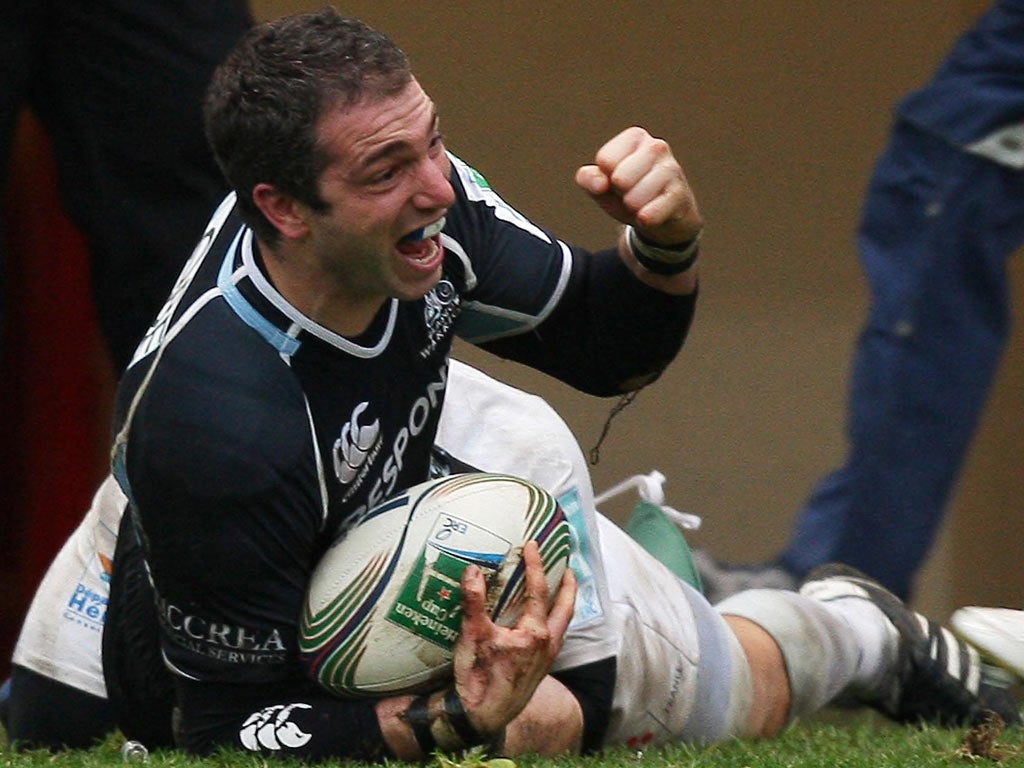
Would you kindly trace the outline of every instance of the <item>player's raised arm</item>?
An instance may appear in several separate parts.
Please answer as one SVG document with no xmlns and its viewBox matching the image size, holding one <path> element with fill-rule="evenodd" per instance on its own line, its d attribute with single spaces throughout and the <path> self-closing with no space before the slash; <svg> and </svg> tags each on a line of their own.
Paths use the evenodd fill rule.
<svg viewBox="0 0 1024 768">
<path fill-rule="evenodd" d="M 696 286 L 696 259 L 703 222 L 694 194 L 669 144 L 663 139 L 654 137 L 643 128 L 633 126 L 621 132 L 598 150 L 593 163 L 581 166 L 575 174 L 576 183 L 590 195 L 605 212 L 627 226 L 619 241 L 619 253 L 638 277 L 651 286 L 670 293 L 690 293 Z"/>
</svg>

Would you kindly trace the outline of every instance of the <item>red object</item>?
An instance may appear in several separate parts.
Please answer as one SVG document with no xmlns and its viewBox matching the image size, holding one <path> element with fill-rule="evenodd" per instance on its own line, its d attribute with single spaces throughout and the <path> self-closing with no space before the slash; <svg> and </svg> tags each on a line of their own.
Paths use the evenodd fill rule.
<svg viewBox="0 0 1024 768">
<path fill-rule="evenodd" d="M 112 394 L 110 367 L 98 330 L 89 287 L 89 261 L 84 239 L 61 212 L 57 191 L 57 174 L 48 139 L 37 122 L 26 113 L 18 130 L 3 208 L 6 242 L 0 280 L 5 292 L 0 347 L 0 427 L 3 437 L 0 453 L 0 514 L 3 588 L 0 599 L 0 673 L 6 675 L 13 644 L 26 607 L 45 569 L 84 513 L 105 468 L 105 448 Z"/>
</svg>

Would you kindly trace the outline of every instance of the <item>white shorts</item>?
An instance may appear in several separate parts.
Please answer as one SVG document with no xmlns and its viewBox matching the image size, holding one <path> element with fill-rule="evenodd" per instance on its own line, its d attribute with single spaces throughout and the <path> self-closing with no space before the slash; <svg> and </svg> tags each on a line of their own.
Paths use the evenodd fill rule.
<svg viewBox="0 0 1024 768">
<path fill-rule="evenodd" d="M 118 527 L 126 504 L 126 499 L 112 476 L 108 476 L 98 489 L 83 520 L 65 543 L 45 575 L 32 600 L 13 654 L 13 663 L 99 697 L 106 697 L 101 658 L 101 635 L 107 609 L 111 566 Z"/>
<path fill-rule="evenodd" d="M 617 525 L 598 514 L 604 564 L 611 599 L 606 619 L 622 642 L 617 655 L 617 674 L 611 722 L 604 742 L 608 745 L 628 745 L 633 747 L 670 742 L 710 743 L 744 733 L 750 704 L 750 675 L 743 650 L 723 619 L 699 593 L 647 553 Z"/>
</svg>

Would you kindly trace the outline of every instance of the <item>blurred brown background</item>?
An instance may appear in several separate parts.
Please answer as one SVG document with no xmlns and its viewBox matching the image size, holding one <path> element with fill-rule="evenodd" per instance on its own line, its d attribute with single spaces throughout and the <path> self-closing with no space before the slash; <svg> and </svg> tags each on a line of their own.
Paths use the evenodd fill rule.
<svg viewBox="0 0 1024 768">
<path fill-rule="evenodd" d="M 668 476 L 668 503 L 703 516 L 705 526 L 690 538 L 728 560 L 768 559 L 785 543 L 795 513 L 816 479 L 842 459 L 847 361 L 866 301 L 853 241 L 862 195 L 872 164 L 883 146 L 894 102 L 926 79 L 956 36 L 985 4 L 976 0 L 919 3 L 811 1 L 775 3 L 698 0 L 571 2 L 483 2 L 411 3 L 406 0 L 359 0 L 338 5 L 389 33 L 409 52 L 420 80 L 438 104 L 449 147 L 484 173 L 499 192 L 524 213 L 568 239 L 596 248 L 611 242 L 616 228 L 573 186 L 572 174 L 608 137 L 634 122 L 671 141 L 697 193 L 708 222 L 702 259 L 702 297 L 692 337 L 671 370 L 615 419 L 593 475 L 598 492 L 630 474 L 658 469 Z M 1024 606 L 1024 475 L 1017 468 L 1021 445 L 1024 348 L 1017 333 L 938 546 L 919 584 L 917 606 L 942 619 L 964 602 Z M 550 400 L 564 415 L 587 450 L 595 444 L 614 401 L 591 398 L 512 365 L 460 347 L 460 356 Z M 1 606 L 8 635 L 32 587 L 11 546 L 6 550 L 9 592 Z M 253 0 L 258 18 L 321 6 L 302 0 Z M 32 526 L 8 506 L 8 536 Z M 89 500 L 87 495 L 71 511 L 37 512 L 79 518 Z M 7 426 L 9 444 L 18 448 L 21 425 Z M 1017 296 L 1024 278 L 1017 258 L 1012 266 Z M 89 367 L 103 375 L 101 355 Z M 103 471 L 99 448 L 93 474 Z"/>
</svg>

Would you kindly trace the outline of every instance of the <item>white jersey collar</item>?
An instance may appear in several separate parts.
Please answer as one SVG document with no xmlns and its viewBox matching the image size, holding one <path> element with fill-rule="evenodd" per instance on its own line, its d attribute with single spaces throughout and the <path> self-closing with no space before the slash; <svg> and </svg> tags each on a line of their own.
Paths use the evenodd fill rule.
<svg viewBox="0 0 1024 768">
<path fill-rule="evenodd" d="M 261 295 L 286 317 L 291 324 L 288 334 L 296 337 L 300 330 L 308 333 L 354 356 L 366 358 L 377 357 L 388 345 L 392 337 L 397 318 L 398 300 L 393 298 L 389 302 L 387 322 L 379 340 L 373 346 L 366 346 L 355 343 L 349 339 L 334 332 L 310 319 L 291 304 L 269 281 L 260 267 L 255 255 L 252 230 L 246 227 L 239 246 L 243 273 L 249 276 L 254 286 Z M 233 254 L 228 253 L 229 258 L 233 258 Z"/>
</svg>

